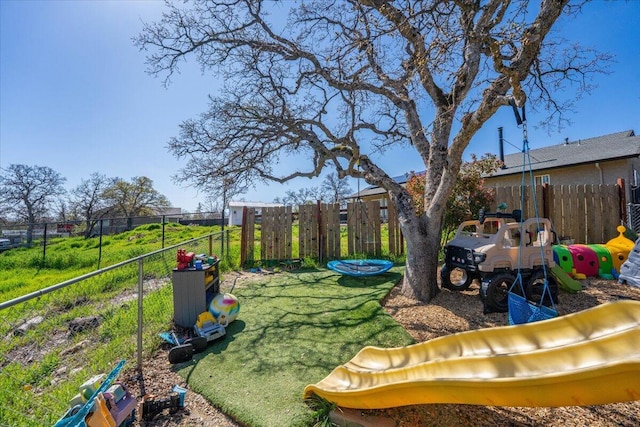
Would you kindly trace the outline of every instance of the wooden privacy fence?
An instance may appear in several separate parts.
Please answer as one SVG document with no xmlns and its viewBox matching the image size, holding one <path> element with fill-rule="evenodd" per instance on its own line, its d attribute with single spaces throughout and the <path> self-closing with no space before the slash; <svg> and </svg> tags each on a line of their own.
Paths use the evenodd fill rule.
<svg viewBox="0 0 640 427">
<path fill-rule="evenodd" d="M 380 257 L 384 244 L 381 229 L 380 203 L 376 201 L 348 203 L 345 222 L 341 222 L 341 212 L 338 204 L 308 204 L 298 206 L 298 251 L 294 251 L 293 230 L 293 210 L 291 206 L 263 208 L 261 216 L 259 261 L 263 264 L 307 258 L 312 258 L 321 262 L 354 256 Z M 494 204 L 488 209 L 495 211 L 499 203 L 506 202 L 509 211 L 522 208 L 524 218 L 533 217 L 537 214 L 551 219 L 558 237 L 565 237 L 584 244 L 604 243 L 618 235 L 617 226 L 626 222 L 626 205 L 624 189 L 624 182 L 621 178 L 616 185 L 541 185 L 533 193 L 530 186 L 524 186 L 524 199 L 520 186 L 494 188 Z M 251 265 L 257 261 L 254 247 L 257 220 L 255 209 L 243 209 L 243 221 L 241 239 L 241 265 Z M 388 228 L 388 255 L 401 255 L 404 251 L 404 244 L 395 208 L 391 205 L 387 208 Z M 346 228 L 347 243 L 343 249 L 342 228 Z"/>
<path fill-rule="evenodd" d="M 534 217 L 536 213 L 534 199 L 537 204 L 538 215 L 551 219 L 558 237 L 567 237 L 573 239 L 574 243 L 591 244 L 604 243 L 618 235 L 616 228 L 622 223 L 626 223 L 625 218 L 626 214 L 625 205 L 624 181 L 619 179 L 616 185 L 592 185 L 586 184 L 564 185 L 553 185 L 545 184 L 537 188 L 533 195 L 530 186 L 524 187 L 524 204 L 522 208 L 524 218 Z M 494 188 L 495 198 L 490 210 L 495 211 L 499 203 L 506 202 L 509 211 L 521 208 L 522 193 L 520 186 Z"/>
<path fill-rule="evenodd" d="M 293 216 L 292 207 L 263 207 L 260 221 L 260 263 L 267 264 L 306 258 L 312 258 L 321 262 L 356 255 L 363 255 L 369 257 L 381 257 L 383 245 L 381 227 L 380 203 L 376 201 L 348 203 L 346 214 L 346 223 L 341 223 L 341 212 L 339 204 L 326 204 L 322 203 L 302 205 L 298 207 L 298 248 L 297 255 L 293 249 Z M 250 265 L 256 262 L 255 255 L 255 233 L 257 221 L 255 210 L 244 207 L 241 240 L 241 266 Z M 400 230 L 395 209 L 388 210 L 388 241 L 389 255 L 398 255 L 404 252 L 404 244 Z M 342 228 L 346 228 L 347 241 L 345 254 L 342 248 Z"/>
</svg>

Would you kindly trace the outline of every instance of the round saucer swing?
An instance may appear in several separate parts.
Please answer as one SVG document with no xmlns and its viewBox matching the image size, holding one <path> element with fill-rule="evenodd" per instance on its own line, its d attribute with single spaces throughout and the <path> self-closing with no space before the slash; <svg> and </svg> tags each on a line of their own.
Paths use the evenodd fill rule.
<svg viewBox="0 0 640 427">
<path fill-rule="evenodd" d="M 345 260 L 332 260 L 327 263 L 327 268 L 341 274 L 349 276 L 360 277 L 373 276 L 387 272 L 393 265 L 393 261 L 378 259 L 349 259 Z M 360 192 L 360 179 L 358 176 L 357 185 L 357 203 L 361 203 Z M 357 218 L 359 210 L 356 210 L 356 223 L 358 223 Z M 358 168 L 360 164 L 359 158 L 357 162 Z"/>
<path fill-rule="evenodd" d="M 332 270 L 341 274 L 351 276 L 358 277 L 371 276 L 381 274 L 389 270 L 393 265 L 392 261 L 375 259 L 355 259 L 351 260 L 334 260 L 328 262 L 327 267 Z"/>
</svg>

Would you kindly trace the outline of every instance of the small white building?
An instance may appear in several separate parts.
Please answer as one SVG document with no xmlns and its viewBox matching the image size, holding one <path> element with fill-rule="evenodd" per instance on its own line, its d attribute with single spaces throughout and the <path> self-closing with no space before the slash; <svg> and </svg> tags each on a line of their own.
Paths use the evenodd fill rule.
<svg viewBox="0 0 640 427">
<path fill-rule="evenodd" d="M 243 217 L 243 207 L 251 208 L 255 209 L 257 215 L 262 215 L 262 208 L 269 207 L 280 207 L 285 205 L 274 203 L 252 202 L 240 201 L 231 201 L 228 203 L 229 211 L 228 226 L 238 225 L 242 225 Z"/>
</svg>

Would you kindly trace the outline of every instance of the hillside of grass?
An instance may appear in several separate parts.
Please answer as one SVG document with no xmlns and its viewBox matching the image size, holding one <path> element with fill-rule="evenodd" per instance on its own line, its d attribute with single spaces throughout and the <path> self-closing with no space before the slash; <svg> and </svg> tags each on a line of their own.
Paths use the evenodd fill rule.
<svg viewBox="0 0 640 427">
<path fill-rule="evenodd" d="M 50 239 L 45 250 L 40 241 L 35 241 L 33 246 L 17 248 L 0 253 L 0 301 L 6 301 L 82 275 L 98 269 L 161 249 L 163 245 L 162 224 L 150 224 L 138 227 L 128 232 L 102 237 L 102 241 L 97 237 L 86 239 L 82 237 L 74 237 Z M 173 223 L 167 223 L 164 232 L 164 247 L 168 247 L 185 241 L 220 231 L 220 227 L 189 226 Z"/>
</svg>

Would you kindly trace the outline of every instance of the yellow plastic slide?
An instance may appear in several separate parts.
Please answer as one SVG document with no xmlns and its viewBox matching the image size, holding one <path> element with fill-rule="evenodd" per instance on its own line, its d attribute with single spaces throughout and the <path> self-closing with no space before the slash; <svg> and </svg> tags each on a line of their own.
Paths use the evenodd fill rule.
<svg viewBox="0 0 640 427">
<path fill-rule="evenodd" d="M 539 322 L 462 332 L 405 347 L 389 349 L 365 347 L 350 361 L 336 368 L 322 381 L 305 387 L 304 398 L 315 394 L 342 407 L 366 409 L 387 408 L 414 404 L 449 403 L 506 406 L 552 407 L 577 405 L 581 406 L 640 400 L 640 301 L 622 300 L 604 304 L 579 312 Z"/>
</svg>

